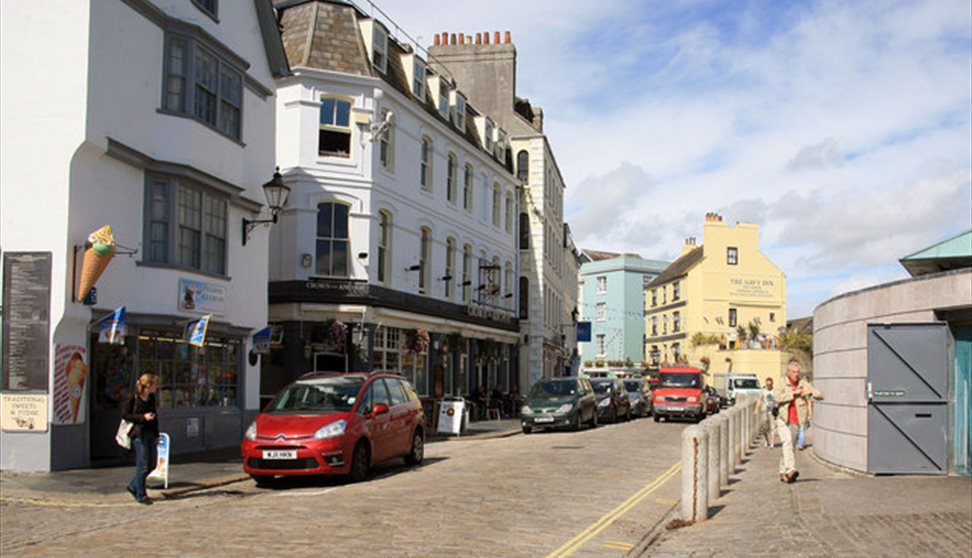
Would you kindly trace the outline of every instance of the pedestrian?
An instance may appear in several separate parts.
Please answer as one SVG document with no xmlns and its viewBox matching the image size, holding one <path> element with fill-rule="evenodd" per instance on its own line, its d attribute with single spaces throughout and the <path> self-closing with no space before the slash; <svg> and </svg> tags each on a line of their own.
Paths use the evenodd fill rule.
<svg viewBox="0 0 972 558">
<path fill-rule="evenodd" d="M 798 361 L 792 359 L 788 366 L 785 378 L 775 390 L 774 395 L 778 411 L 775 422 L 782 448 L 782 453 L 779 468 L 781 482 L 793 483 L 800 476 L 795 464 L 794 446 L 800 425 L 804 424 L 808 415 L 808 397 L 815 399 L 823 399 L 823 394 L 811 385 L 809 381 L 800 377 L 801 367 Z"/>
<path fill-rule="evenodd" d="M 763 438 L 763 443 L 764 447 L 769 448 L 775 447 L 775 432 L 774 417 L 772 413 L 776 406 L 774 391 L 774 382 L 772 378 L 767 377 L 764 382 L 765 387 L 761 392 L 753 413 L 758 416 L 759 432 L 759 437 Z"/>
<path fill-rule="evenodd" d="M 146 495 L 146 478 L 156 463 L 156 453 L 159 430 L 157 418 L 157 410 L 155 393 L 159 384 L 159 377 L 152 373 L 143 373 L 138 380 L 135 387 L 135 393 L 127 404 L 123 416 L 126 421 L 133 422 L 133 426 L 129 434 L 132 439 L 132 448 L 135 453 L 136 466 L 134 475 L 128 484 L 127 489 L 140 504 L 152 504 L 152 500 Z"/>
</svg>

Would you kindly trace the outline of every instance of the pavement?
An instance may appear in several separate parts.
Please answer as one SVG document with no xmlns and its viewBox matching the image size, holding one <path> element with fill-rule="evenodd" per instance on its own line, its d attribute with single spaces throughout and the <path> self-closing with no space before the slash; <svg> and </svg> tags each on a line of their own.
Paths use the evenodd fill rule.
<svg viewBox="0 0 972 558">
<path fill-rule="evenodd" d="M 870 476 L 837 468 L 814 457 L 812 448 L 796 453 L 800 477 L 794 484 L 780 483 L 778 472 L 780 449 L 751 448 L 719 496 L 711 500 L 708 520 L 679 527 L 675 500 L 665 518 L 640 523 L 640 534 L 631 533 L 638 542 L 626 556 L 675 557 L 735 556 L 843 557 L 914 556 L 972 556 L 972 477 L 892 476 Z M 37 506 L 89 508 L 131 506 L 131 498 L 123 487 L 132 473 L 132 464 L 47 473 L 0 472 L 0 502 L 33 504 Z M 173 456 L 169 488 L 150 489 L 151 497 L 177 499 L 191 492 L 218 487 L 246 479 L 236 447 L 202 454 Z M 521 432 L 517 419 L 473 422 L 461 437 L 430 435 L 429 443 L 457 443 L 516 435 Z"/>
<path fill-rule="evenodd" d="M 134 461 L 125 463 L 115 462 L 109 466 L 44 473 L 0 471 L 0 502 L 16 502 L 55 506 L 75 506 L 79 507 L 129 505 L 132 498 L 124 488 L 134 471 Z M 168 488 L 150 480 L 148 493 L 151 498 L 177 498 L 196 491 L 211 489 L 248 479 L 242 468 L 242 461 L 238 446 L 198 453 L 171 456 Z M 505 437 L 522 433 L 519 419 L 472 421 L 460 436 L 430 433 L 426 443 L 449 443 Z"/>
<path fill-rule="evenodd" d="M 798 480 L 791 485 L 779 481 L 778 467 L 781 449 L 777 448 L 752 448 L 718 499 L 710 500 L 709 519 L 687 526 L 678 527 L 678 506 L 628 556 L 673 557 L 742 556 L 834 557 L 855 556 L 871 558 L 881 556 L 938 557 L 953 556 L 966 558 L 972 555 L 972 477 L 918 476 L 872 476 L 840 469 L 817 458 L 811 448 L 797 452 Z"/>
</svg>

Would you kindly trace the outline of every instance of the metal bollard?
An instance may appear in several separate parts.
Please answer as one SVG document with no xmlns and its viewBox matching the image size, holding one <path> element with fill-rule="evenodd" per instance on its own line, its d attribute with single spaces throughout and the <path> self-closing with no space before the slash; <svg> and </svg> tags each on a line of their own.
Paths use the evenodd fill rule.
<svg viewBox="0 0 972 558">
<path fill-rule="evenodd" d="M 729 455 L 728 451 L 729 445 L 729 435 L 730 425 L 727 413 L 719 413 L 715 418 L 719 425 L 719 439 L 718 443 L 720 459 L 719 464 L 719 483 L 720 487 L 724 488 L 728 487 L 729 473 Z"/>
<path fill-rule="evenodd" d="M 681 515 L 683 520 L 691 522 L 703 521 L 707 519 L 708 513 L 708 495 L 707 468 L 708 454 L 707 439 L 702 430 L 699 426 L 689 426 L 682 431 L 682 472 Z"/>
<path fill-rule="evenodd" d="M 721 423 L 712 416 L 705 420 L 700 424 L 706 438 L 708 446 L 707 479 L 707 493 L 709 501 L 713 501 L 719 497 L 721 493 L 720 488 L 720 456 L 719 454 L 720 446 L 719 442 L 720 436 L 719 432 Z"/>
</svg>

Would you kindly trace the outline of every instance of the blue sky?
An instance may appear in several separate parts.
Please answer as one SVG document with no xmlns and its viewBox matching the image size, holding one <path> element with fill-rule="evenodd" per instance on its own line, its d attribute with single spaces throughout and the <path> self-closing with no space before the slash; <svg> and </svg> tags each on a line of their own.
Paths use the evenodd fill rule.
<svg viewBox="0 0 972 558">
<path fill-rule="evenodd" d="M 837 294 L 906 276 L 897 259 L 972 227 L 972 4 L 968 0 L 912 2 L 828 1 L 782 2 L 763 1 L 505 0 L 462 2 L 452 0 L 379 1 L 377 5 L 422 45 L 430 45 L 435 32 L 511 31 L 518 53 L 517 93 L 544 108 L 545 129 L 567 183 L 566 214 L 579 247 L 638 253 L 653 260 L 677 258 L 685 236 L 700 237 L 705 212 L 718 211 L 727 220 L 759 223 L 762 251 L 788 275 L 788 317 L 808 316 L 816 305 Z"/>
</svg>

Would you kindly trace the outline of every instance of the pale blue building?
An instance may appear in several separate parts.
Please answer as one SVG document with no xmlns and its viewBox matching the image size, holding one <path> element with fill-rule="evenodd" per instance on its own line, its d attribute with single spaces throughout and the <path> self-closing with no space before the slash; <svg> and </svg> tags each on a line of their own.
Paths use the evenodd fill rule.
<svg viewBox="0 0 972 558">
<path fill-rule="evenodd" d="M 579 299 L 580 320 L 591 322 L 591 342 L 577 343 L 582 369 L 587 369 L 599 361 L 603 361 L 607 368 L 608 363 L 628 360 L 636 366 L 645 359 L 644 352 L 645 324 L 644 316 L 645 298 L 644 287 L 669 266 L 671 262 L 645 259 L 636 254 L 621 254 L 588 250 L 583 250 L 579 278 Z"/>
</svg>

